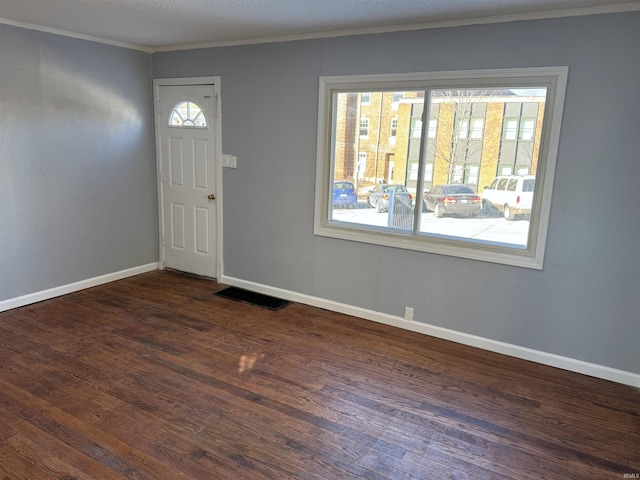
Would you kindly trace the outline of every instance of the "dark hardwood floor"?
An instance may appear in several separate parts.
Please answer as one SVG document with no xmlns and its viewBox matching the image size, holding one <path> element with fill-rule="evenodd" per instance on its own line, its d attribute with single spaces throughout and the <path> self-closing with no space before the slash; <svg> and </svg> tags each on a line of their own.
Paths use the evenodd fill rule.
<svg viewBox="0 0 640 480">
<path fill-rule="evenodd" d="M 640 477 L 640 390 L 527 362 L 295 303 L 275 313 L 211 295 L 223 286 L 209 280 L 167 271 L 149 273 L 0 314 L 0 478 L 13 480 L 130 479 L 458 479 L 619 479 Z"/>
</svg>

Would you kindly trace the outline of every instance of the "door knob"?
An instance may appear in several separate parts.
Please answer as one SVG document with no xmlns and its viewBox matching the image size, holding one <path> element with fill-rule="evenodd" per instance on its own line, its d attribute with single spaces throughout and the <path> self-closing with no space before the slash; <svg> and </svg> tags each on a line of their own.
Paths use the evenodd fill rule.
<svg viewBox="0 0 640 480">
<path fill-rule="evenodd" d="M 215 194 L 209 194 L 208 197 L 209 200 L 215 200 L 216 198 Z"/>
</svg>

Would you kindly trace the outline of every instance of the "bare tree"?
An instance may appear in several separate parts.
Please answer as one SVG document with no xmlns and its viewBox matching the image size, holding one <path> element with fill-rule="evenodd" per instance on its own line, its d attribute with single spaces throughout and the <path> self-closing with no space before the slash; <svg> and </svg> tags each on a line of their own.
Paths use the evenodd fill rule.
<svg viewBox="0 0 640 480">
<path fill-rule="evenodd" d="M 500 135 L 500 132 L 487 132 L 485 128 L 486 111 L 489 97 L 494 97 L 503 92 L 494 90 L 476 89 L 449 89 L 434 91 L 433 103 L 439 105 L 437 137 L 435 144 L 435 152 L 434 171 L 441 174 L 446 173 L 447 183 L 464 182 L 465 171 L 470 163 L 479 165 L 485 139 L 487 135 Z"/>
</svg>

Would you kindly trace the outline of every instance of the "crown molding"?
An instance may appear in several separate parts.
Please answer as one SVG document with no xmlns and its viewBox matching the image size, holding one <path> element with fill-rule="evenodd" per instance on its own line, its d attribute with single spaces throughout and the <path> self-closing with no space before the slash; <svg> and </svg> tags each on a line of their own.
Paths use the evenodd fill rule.
<svg viewBox="0 0 640 480">
<path fill-rule="evenodd" d="M 153 53 L 153 49 L 150 47 L 116 41 L 77 33 L 65 30 L 38 25 L 21 22 L 0 18 L 0 24 L 2 24 L 35 31 L 73 38 L 128 49 L 141 51 L 149 54 Z"/>
<path fill-rule="evenodd" d="M 154 53 L 173 51 L 237 46 L 319 39 L 326 38 L 334 38 L 348 36 L 387 33 L 467 26 L 538 20 L 571 17 L 640 11 L 640 1 L 628 4 L 621 4 L 550 11 L 522 14 L 515 14 L 454 20 L 437 22 L 430 22 L 351 29 L 316 32 L 314 33 L 275 36 L 256 38 L 251 38 L 227 41 L 156 47 L 152 49 Z"/>
<path fill-rule="evenodd" d="M 617 13 L 640 11 L 640 0 L 631 3 L 548 11 L 532 13 L 503 15 L 434 22 L 430 22 L 351 29 L 339 29 L 302 34 L 280 35 L 224 41 L 177 45 L 171 45 L 154 47 L 128 43 L 78 33 L 65 30 L 0 18 L 1 24 L 99 43 L 129 49 L 136 50 L 151 54 L 155 53 L 208 48 L 216 48 L 236 46 L 332 38 L 347 36 L 377 34 L 421 30 L 514 22 Z"/>
</svg>

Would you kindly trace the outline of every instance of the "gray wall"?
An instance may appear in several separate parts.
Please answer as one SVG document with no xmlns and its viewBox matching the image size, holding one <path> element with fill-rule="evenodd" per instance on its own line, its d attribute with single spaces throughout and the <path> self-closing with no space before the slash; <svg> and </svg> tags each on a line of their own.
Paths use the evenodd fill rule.
<svg viewBox="0 0 640 480">
<path fill-rule="evenodd" d="M 222 77 L 222 110 L 223 152 L 238 155 L 238 169 L 224 171 L 224 259 L 226 275 L 403 317 L 405 305 L 414 307 L 416 320 L 480 336 L 640 374 L 640 265 L 637 242 L 640 235 L 639 202 L 640 64 L 640 13 L 627 13 L 293 42 L 160 53 L 153 56 L 155 78 L 214 75 Z M 539 271 L 313 236 L 313 226 L 318 76 L 330 75 L 545 66 L 569 65 L 570 70 L 544 270 Z"/>
<path fill-rule="evenodd" d="M 158 240 L 154 134 L 153 130 L 151 56 L 145 53 L 7 26 L 0 24 L 0 301 L 158 261 Z"/>
</svg>

